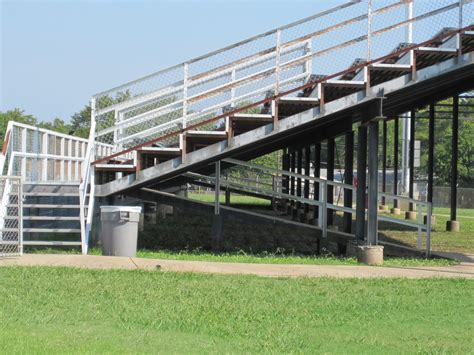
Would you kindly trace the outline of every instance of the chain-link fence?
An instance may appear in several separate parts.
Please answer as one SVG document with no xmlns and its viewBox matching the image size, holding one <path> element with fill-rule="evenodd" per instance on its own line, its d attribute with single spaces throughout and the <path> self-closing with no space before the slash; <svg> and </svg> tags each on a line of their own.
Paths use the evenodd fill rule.
<svg viewBox="0 0 474 355">
<path fill-rule="evenodd" d="M 21 179 L 18 177 L 6 177 L 0 176 L 0 196 L 1 200 L 0 209 L 0 257 L 9 256 L 21 255 L 22 251 L 22 190 Z"/>
<path fill-rule="evenodd" d="M 344 72 L 353 68 L 355 75 L 351 80 L 367 80 L 367 68 L 363 68 L 363 63 L 406 48 L 403 44 L 422 43 L 441 33 L 471 25 L 474 17 L 472 0 L 407 1 L 403 0 L 371 0 L 365 1 L 352 1 L 280 28 L 276 29 L 148 76 L 95 95 L 93 99 L 97 124 L 96 141 L 106 145 L 114 153 L 126 151 L 128 155 L 113 157 L 119 161 L 130 160 L 130 149 L 149 143 L 164 147 L 179 147 L 179 134 L 187 129 L 200 130 L 224 130 L 223 120 L 228 113 L 244 107 L 246 111 L 259 112 L 263 109 L 263 101 L 281 94 L 291 96 L 304 95 L 300 88 L 315 78 L 342 78 Z M 397 63 L 413 64 L 412 50 L 399 55 Z M 96 151 L 96 160 L 107 155 L 109 150 Z M 452 35 L 450 40 L 442 45 L 449 46 L 458 39 L 459 35 Z"/>
</svg>

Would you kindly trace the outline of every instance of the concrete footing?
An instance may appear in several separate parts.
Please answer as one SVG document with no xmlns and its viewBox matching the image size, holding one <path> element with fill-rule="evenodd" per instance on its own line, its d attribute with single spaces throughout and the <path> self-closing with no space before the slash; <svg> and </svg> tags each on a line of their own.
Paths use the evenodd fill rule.
<svg viewBox="0 0 474 355">
<path fill-rule="evenodd" d="M 379 205 L 379 211 L 382 212 L 387 212 L 389 211 L 389 207 L 386 205 Z"/>
<path fill-rule="evenodd" d="M 408 220 L 417 220 L 417 212 L 413 211 L 406 211 L 405 214 L 405 219 Z"/>
<path fill-rule="evenodd" d="M 432 215 L 431 218 L 431 225 L 432 227 L 435 226 L 436 222 L 436 216 Z M 427 218 L 426 214 L 423 218 L 423 223 L 426 224 L 427 222 Z"/>
<path fill-rule="evenodd" d="M 353 241 L 354 242 L 348 242 L 346 248 L 346 257 L 356 257 L 359 263 L 362 263 L 370 265 L 383 265 L 383 254 L 384 246 L 371 246 L 363 244 L 359 244 Z"/>
<path fill-rule="evenodd" d="M 390 213 L 395 215 L 399 215 L 401 214 L 401 210 L 398 208 L 392 208 L 390 211 Z"/>
<path fill-rule="evenodd" d="M 358 262 L 370 265 L 374 265 L 378 266 L 383 265 L 383 246 L 376 246 L 360 245 L 356 247 L 357 252 L 357 256 Z"/>
<path fill-rule="evenodd" d="M 447 221 L 446 228 L 447 231 L 452 232 L 459 232 L 460 230 L 460 225 L 459 221 Z"/>
</svg>

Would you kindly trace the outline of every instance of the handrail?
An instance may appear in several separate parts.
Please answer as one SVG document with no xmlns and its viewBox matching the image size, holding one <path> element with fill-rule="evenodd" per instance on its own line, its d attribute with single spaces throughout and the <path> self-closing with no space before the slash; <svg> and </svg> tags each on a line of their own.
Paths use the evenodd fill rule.
<svg viewBox="0 0 474 355">
<path fill-rule="evenodd" d="M 297 87 L 268 97 L 258 101 L 229 111 L 211 118 L 175 131 L 123 150 L 106 157 L 101 158 L 92 162 L 93 165 L 105 162 L 119 156 L 136 150 L 141 148 L 167 139 L 216 121 L 231 115 L 247 110 L 292 94 L 299 91 L 316 86 L 327 81 L 341 76 L 345 74 L 355 72 L 376 63 L 384 61 L 388 59 L 394 58 L 430 44 L 455 35 L 474 29 L 474 25 L 470 25 L 459 29 L 452 30 L 420 43 L 411 45 L 394 52 L 379 57 L 327 76 L 315 80 L 311 80 L 305 84 Z"/>
<path fill-rule="evenodd" d="M 94 200 L 94 195 L 95 185 L 93 180 L 94 176 L 92 172 L 91 161 L 93 159 L 95 148 L 95 128 L 96 124 L 95 120 L 91 120 L 91 125 L 86 155 L 83 164 L 81 178 L 81 183 L 79 187 L 80 203 L 80 215 L 81 235 L 82 253 L 87 255 L 88 249 L 88 245 L 90 226 L 92 219 Z M 87 217 L 85 214 L 85 208 L 87 196 L 87 189 L 90 183 L 91 184 Z M 93 117 L 95 109 L 95 100 L 91 99 L 91 116 Z"/>
</svg>

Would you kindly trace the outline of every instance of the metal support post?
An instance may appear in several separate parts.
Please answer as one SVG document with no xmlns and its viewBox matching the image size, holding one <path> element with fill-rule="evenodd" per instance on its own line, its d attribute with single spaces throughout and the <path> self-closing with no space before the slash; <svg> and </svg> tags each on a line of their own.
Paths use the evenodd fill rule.
<svg viewBox="0 0 474 355">
<path fill-rule="evenodd" d="M 416 111 L 411 109 L 410 129 L 409 148 L 409 185 L 408 187 L 409 197 L 412 198 L 414 197 L 414 167 L 415 133 L 415 125 Z M 413 203 L 409 202 L 409 211 L 414 211 Z"/>
<path fill-rule="evenodd" d="M 321 144 L 320 142 L 316 142 L 314 146 L 314 177 L 318 178 L 320 177 L 321 161 Z M 319 182 L 315 181 L 314 184 L 314 200 L 318 201 L 320 198 L 320 186 Z M 314 213 L 315 219 L 319 214 L 319 206 L 315 206 L 315 210 Z"/>
<path fill-rule="evenodd" d="M 452 148 L 451 171 L 451 195 L 450 218 L 451 221 L 456 221 L 457 215 L 457 194 L 458 172 L 458 140 L 459 118 L 459 98 L 457 95 L 453 97 L 453 108 L 452 115 L 453 113 L 452 124 Z"/>
<path fill-rule="evenodd" d="M 428 142 L 429 140 L 428 147 L 428 175 L 427 198 L 427 202 L 432 203 L 433 201 L 433 190 L 434 168 L 434 137 L 435 131 L 434 133 L 435 127 L 435 107 L 433 102 L 429 106 L 429 125 Z"/>
<path fill-rule="evenodd" d="M 297 164 L 296 169 L 297 174 L 301 175 L 302 173 L 302 156 L 303 150 L 301 147 L 297 152 Z M 297 197 L 302 197 L 302 180 L 299 176 L 297 179 L 296 192 Z M 298 209 L 300 206 L 300 202 L 297 203 Z"/>
<path fill-rule="evenodd" d="M 377 245 L 378 239 L 378 220 L 377 216 L 378 206 L 378 121 L 375 120 L 370 122 L 369 127 L 369 150 L 368 173 L 368 210 L 367 245 Z"/>
<path fill-rule="evenodd" d="M 332 137 L 327 139 L 327 181 L 334 181 L 334 173 L 335 151 L 335 139 Z M 334 187 L 328 184 L 327 189 L 327 204 L 333 204 L 334 200 L 333 195 L 334 197 Z M 327 215 L 327 221 L 328 225 L 333 225 L 333 210 L 328 208 Z"/>
<path fill-rule="evenodd" d="M 398 161 L 399 153 L 399 119 L 397 116 L 394 120 L 394 166 L 393 168 L 394 172 L 393 193 L 396 196 L 398 193 L 398 171 L 399 165 L 398 166 L 399 159 Z M 396 198 L 393 202 L 393 207 L 394 209 L 398 209 L 398 201 Z"/>
<path fill-rule="evenodd" d="M 221 247 L 222 227 L 222 218 L 220 214 L 220 203 L 219 199 L 220 195 L 220 184 L 221 162 L 217 161 L 215 164 L 215 200 L 213 220 L 211 233 L 213 246 L 213 251 L 220 251 Z"/>
<path fill-rule="evenodd" d="M 367 126 L 359 126 L 358 131 L 357 163 L 357 176 L 356 211 L 356 239 L 362 242 L 365 238 L 365 218 L 366 196 L 366 179 L 367 157 Z"/>
<path fill-rule="evenodd" d="M 353 172 L 354 138 L 354 134 L 352 130 L 345 133 L 345 160 L 344 179 L 344 183 L 347 184 L 352 185 L 353 181 Z M 352 213 L 344 212 L 344 216 L 343 231 L 346 233 L 351 233 L 352 225 Z M 344 206 L 352 209 L 352 190 L 348 189 L 344 189 Z"/>
<path fill-rule="evenodd" d="M 386 179 L 387 147 L 387 122 L 385 119 L 383 122 L 382 144 L 382 192 L 385 193 L 386 191 Z M 385 206 L 386 202 L 386 200 L 384 196 L 382 196 L 382 205 Z"/>
<path fill-rule="evenodd" d="M 310 176 L 310 147 L 309 145 L 305 147 L 304 152 L 304 168 L 305 172 L 304 175 L 309 176 Z M 305 179 L 304 184 L 304 197 L 305 199 L 309 199 L 310 184 L 310 180 L 309 179 Z M 309 206 L 306 202 L 304 206 L 305 216 L 309 211 Z"/>
</svg>

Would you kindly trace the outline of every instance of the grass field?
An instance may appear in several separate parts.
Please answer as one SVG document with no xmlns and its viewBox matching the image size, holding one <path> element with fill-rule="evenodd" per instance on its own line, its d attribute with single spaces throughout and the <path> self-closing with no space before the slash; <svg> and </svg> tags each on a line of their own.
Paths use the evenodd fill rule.
<svg viewBox="0 0 474 355">
<path fill-rule="evenodd" d="M 0 273 L 0 353 L 66 353 L 77 352 L 100 353 L 257 353 L 261 352 L 284 353 L 399 353 L 407 352 L 438 353 L 469 353 L 474 349 L 472 311 L 474 307 L 474 282 L 460 279 L 305 279 L 263 278 L 248 276 L 233 276 L 133 271 L 107 271 L 52 268 L 35 268 L 2 267 Z"/>
<path fill-rule="evenodd" d="M 446 221 L 450 219 L 450 212 L 449 208 L 435 208 L 433 213 L 436 217 L 436 222 L 431 237 L 432 250 L 437 251 L 446 251 L 474 253 L 474 209 L 458 209 L 457 219 L 460 223 L 460 232 L 456 233 L 446 231 Z M 381 223 L 380 231 L 386 236 L 395 240 L 411 246 L 416 246 L 417 234 L 415 231 L 401 228 L 401 226 L 391 224 L 389 229 L 384 228 L 384 224 Z M 405 218 L 402 215 L 398 218 Z M 423 242 L 425 237 L 423 234 Z"/>
<path fill-rule="evenodd" d="M 270 206 L 271 203 L 270 200 L 262 199 L 254 197 L 234 194 L 231 194 L 230 203 L 233 205 L 243 205 L 266 206 Z M 215 195 L 212 193 L 189 193 L 188 196 L 191 199 L 203 202 L 214 203 L 215 201 Z M 221 204 L 225 203 L 225 195 L 220 193 L 219 200 Z"/>
</svg>

